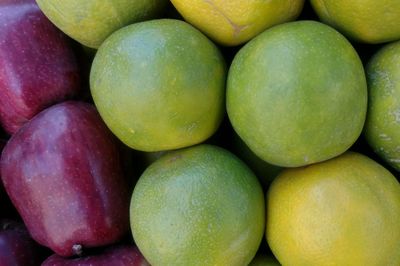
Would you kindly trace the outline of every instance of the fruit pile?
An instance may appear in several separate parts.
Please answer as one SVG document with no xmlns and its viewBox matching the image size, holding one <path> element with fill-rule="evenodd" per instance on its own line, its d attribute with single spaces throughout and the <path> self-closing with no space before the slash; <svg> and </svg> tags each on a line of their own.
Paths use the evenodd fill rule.
<svg viewBox="0 0 400 266">
<path fill-rule="evenodd" d="M 182 266 L 353 265 L 400 266 L 400 125 L 400 2 L 396 0 L 309 0 L 252 1 L 236 0 L 109 0 L 2 0 L 0 4 L 0 217 L 0 266 L 105 266 L 161 265 Z"/>
</svg>

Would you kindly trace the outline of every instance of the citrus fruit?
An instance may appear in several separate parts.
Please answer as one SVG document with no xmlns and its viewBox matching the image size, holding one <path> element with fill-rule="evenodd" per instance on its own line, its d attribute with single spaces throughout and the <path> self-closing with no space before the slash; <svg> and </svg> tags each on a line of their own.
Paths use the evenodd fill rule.
<svg viewBox="0 0 400 266">
<path fill-rule="evenodd" d="M 267 194 L 267 223 L 266 234 L 267 240 L 274 254 L 283 265 L 305 265 L 309 266 L 340 265 L 400 265 L 399 245 L 400 241 L 400 184 L 390 172 L 376 162 L 361 154 L 349 152 L 328 161 L 305 167 L 284 170 L 273 182 Z"/>
<path fill-rule="evenodd" d="M 134 239 L 139 248 L 151 265 L 177 265 L 192 266 L 222 265 L 239 266 L 248 265 L 254 256 L 262 239 L 265 225 L 265 206 L 263 193 L 261 187 L 253 173 L 242 162 L 229 152 L 215 146 L 207 145 L 200 145 L 168 153 L 147 168 L 139 180 L 132 195 L 130 215 L 131 226 Z"/>
<path fill-rule="evenodd" d="M 37 0 L 38 5 L 45 15 L 59 28 L 71 37 L 81 43 L 92 48 L 98 48 L 105 39 L 112 33 L 122 27 L 132 23 L 153 18 L 159 14 L 166 7 L 167 0 L 104 0 L 100 1 L 96 0 Z"/>
<path fill-rule="evenodd" d="M 185 19 L 187 21 L 198 28 L 212 39 L 221 44 L 229 46 L 237 45 L 246 42 L 267 28 L 277 24 L 296 19 L 300 13 L 304 4 L 304 0 L 278 0 L 266 1 L 258 0 L 254 1 L 234 0 L 229 1 L 223 0 L 170 0 L 175 7 Z"/>
<path fill-rule="evenodd" d="M 116 32 L 109 37 L 98 50 L 91 69 L 90 82 L 92 96 L 98 110 L 107 125 L 119 139 L 132 148 L 144 151 L 157 151 L 175 149 L 196 144 L 203 141 L 213 134 L 219 126 L 225 112 L 224 108 L 226 67 L 222 56 L 217 47 L 200 32 L 188 24 L 182 21 L 167 19 L 162 19 L 137 23 L 126 27 Z"/>
<path fill-rule="evenodd" d="M 400 1 L 396 0 L 359 0 L 355 1 L 341 0 L 310 0 L 312 6 L 322 21 L 334 27 L 347 36 L 357 41 L 369 43 L 381 43 L 400 39 Z"/>
<path fill-rule="evenodd" d="M 368 142 L 373 149 L 378 154 L 388 163 L 400 172 L 400 41 L 385 46 L 374 55 L 368 64 L 366 69 L 369 94 L 369 101 L 366 124 L 365 125 L 365 135 Z"/>
<path fill-rule="evenodd" d="M 357 53 L 348 41 L 339 33 L 327 25 L 313 21 L 297 21 L 279 25 L 267 30 L 249 42 L 236 54 L 229 71 L 227 85 L 227 109 L 230 121 L 238 134 L 255 154 L 269 163 L 289 167 L 300 166 L 326 160 L 344 152 L 354 143 L 360 134 L 364 124 L 367 106 L 367 90 L 364 69 Z"/>
</svg>

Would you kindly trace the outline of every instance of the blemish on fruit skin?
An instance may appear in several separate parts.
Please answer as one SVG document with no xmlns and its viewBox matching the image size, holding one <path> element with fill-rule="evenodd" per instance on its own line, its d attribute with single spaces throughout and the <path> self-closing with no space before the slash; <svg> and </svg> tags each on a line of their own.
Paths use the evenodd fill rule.
<svg viewBox="0 0 400 266">
<path fill-rule="evenodd" d="M 391 141 L 392 140 L 391 137 L 386 134 L 382 133 L 380 134 L 379 135 L 380 139 L 382 139 L 384 141 Z"/>
<path fill-rule="evenodd" d="M 391 158 L 393 159 L 389 159 L 389 162 L 396 163 L 400 163 L 400 159 L 396 158 Z"/>
<path fill-rule="evenodd" d="M 213 9 L 217 12 L 230 24 L 233 29 L 233 36 L 236 37 L 243 31 L 251 25 L 241 25 L 243 26 L 238 25 L 231 20 L 223 11 L 218 8 L 212 0 L 204 0 L 204 2 L 205 2 L 212 6 Z"/>
<path fill-rule="evenodd" d="M 395 85 L 392 80 L 387 71 L 381 71 L 377 70 L 368 74 L 371 81 L 372 85 L 373 84 L 376 82 L 378 82 L 384 84 L 382 87 L 384 97 L 385 96 L 391 97 L 394 92 Z"/>
<path fill-rule="evenodd" d="M 182 158 L 182 155 L 178 154 L 179 155 L 176 155 L 169 159 L 168 162 L 170 163 L 174 162 L 179 159 Z"/>
<path fill-rule="evenodd" d="M 394 117 L 396 123 L 400 123 L 400 108 L 398 108 L 398 109 L 392 112 L 392 114 Z"/>
<path fill-rule="evenodd" d="M 194 122 L 190 124 L 189 124 L 186 129 L 186 130 L 188 133 L 192 133 L 198 126 L 199 125 L 195 122 Z"/>
<path fill-rule="evenodd" d="M 212 231 L 212 224 L 210 223 L 209 222 L 208 227 L 207 229 L 210 234 Z"/>
<path fill-rule="evenodd" d="M 134 129 L 130 128 L 129 131 L 130 133 L 135 134 L 136 133 Z"/>
</svg>

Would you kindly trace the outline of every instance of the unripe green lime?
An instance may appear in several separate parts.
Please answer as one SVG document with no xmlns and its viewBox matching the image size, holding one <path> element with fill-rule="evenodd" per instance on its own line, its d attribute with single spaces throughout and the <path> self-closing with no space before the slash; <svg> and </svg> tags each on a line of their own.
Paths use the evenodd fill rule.
<svg viewBox="0 0 400 266">
<path fill-rule="evenodd" d="M 100 114 L 107 125 L 116 136 L 129 147 L 144 151 L 156 151 L 176 149 L 200 143 L 212 135 L 218 127 L 224 114 L 226 68 L 223 57 L 217 47 L 200 32 L 185 22 L 171 19 L 161 19 L 134 24 L 118 31 L 109 37 L 98 50 L 91 69 L 90 82 L 91 90 L 94 102 Z"/>
<path fill-rule="evenodd" d="M 365 135 L 369 144 L 378 155 L 394 168 L 400 171 L 400 41 L 386 45 L 373 56 L 367 66 L 367 75 L 369 94 L 369 101 L 367 117 L 365 128 Z"/>
<path fill-rule="evenodd" d="M 367 86 L 363 67 L 358 55 L 349 42 L 339 33 L 331 27 L 315 21 L 298 21 L 275 26 L 253 39 L 240 50 L 233 60 L 228 76 L 227 93 L 227 108 L 229 117 L 235 130 L 254 153 L 266 161 L 277 165 L 291 167 L 305 165 L 329 159 L 346 151 L 356 140 L 360 134 L 364 124 L 367 106 Z"/>
<path fill-rule="evenodd" d="M 262 189 L 255 175 L 239 159 L 229 152 L 215 146 L 201 145 L 170 152 L 151 165 L 140 178 L 134 190 L 131 202 L 130 218 L 132 231 L 135 242 L 150 264 L 156 266 L 160 265 L 165 266 L 220 265 L 239 266 L 248 265 L 255 255 L 263 236 L 264 229 L 265 205 Z"/>
</svg>

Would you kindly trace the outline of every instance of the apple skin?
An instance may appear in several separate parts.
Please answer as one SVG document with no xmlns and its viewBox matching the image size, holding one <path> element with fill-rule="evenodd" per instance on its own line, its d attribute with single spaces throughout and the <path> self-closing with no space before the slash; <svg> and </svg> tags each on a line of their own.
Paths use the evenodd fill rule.
<svg viewBox="0 0 400 266">
<path fill-rule="evenodd" d="M 68 101 L 53 106 L 41 112 L 26 124 L 15 134 L 10 138 L 3 151 L 0 163 L 1 175 L 4 186 L 10 198 L 26 225 L 33 239 L 62 256 L 69 256 L 81 254 L 82 249 L 107 245 L 115 242 L 122 238 L 129 229 L 129 205 L 130 197 L 122 169 L 118 149 L 114 137 L 104 124 L 94 106 L 82 102 Z"/>
<path fill-rule="evenodd" d="M 138 248 L 132 245 L 131 246 L 125 245 L 121 245 L 117 246 L 112 246 L 105 249 L 102 253 L 83 257 L 71 258 L 65 258 L 55 254 L 51 256 L 42 263 L 42 266 L 105 266 L 150 266 L 138 249 Z"/>
<path fill-rule="evenodd" d="M 0 121 L 7 133 L 13 134 L 26 122 L 43 109 L 54 103 L 59 102 L 78 93 L 80 86 L 80 75 L 77 60 L 73 50 L 70 45 L 70 40 L 49 21 L 40 10 L 34 0 L 2 0 L 0 6 Z"/>
<path fill-rule="evenodd" d="M 41 260 L 40 251 L 38 246 L 30 237 L 28 232 L 22 223 L 16 222 L 11 220 L 1 219 L 0 222 L 0 266 L 35 266 L 40 265 Z"/>
</svg>

